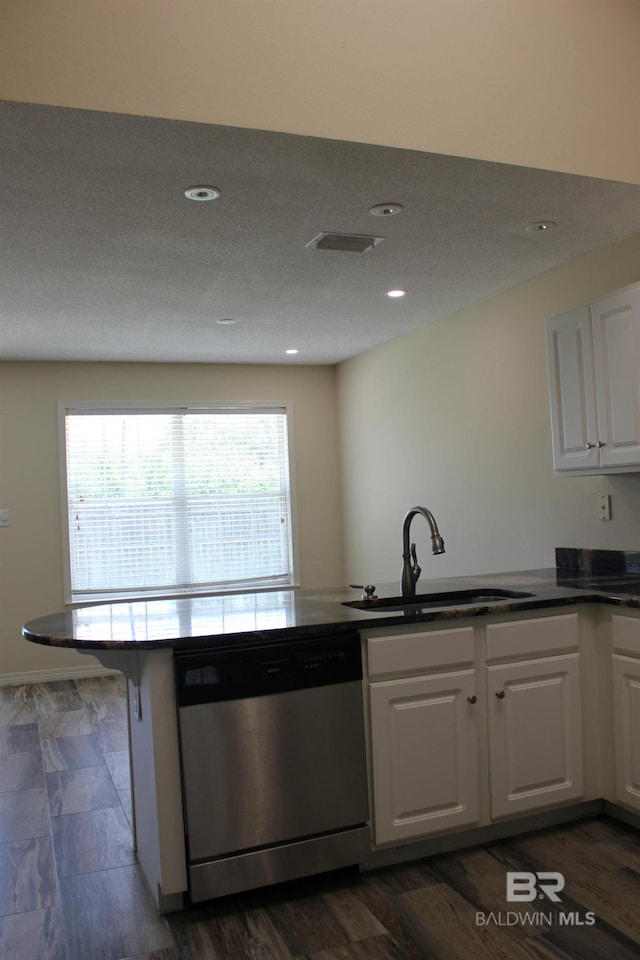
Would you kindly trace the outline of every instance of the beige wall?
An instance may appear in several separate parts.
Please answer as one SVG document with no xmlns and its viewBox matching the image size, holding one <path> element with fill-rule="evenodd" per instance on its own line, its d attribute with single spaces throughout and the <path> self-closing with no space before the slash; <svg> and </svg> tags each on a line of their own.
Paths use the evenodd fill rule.
<svg viewBox="0 0 640 960">
<path fill-rule="evenodd" d="M 304 587 L 326 586 L 343 582 L 340 499 L 335 394 L 335 371 L 333 367 L 232 366 L 140 364 L 0 363 L 0 506 L 11 510 L 11 526 L 0 530 L 0 675 L 87 666 L 87 656 L 28 643 L 20 637 L 20 625 L 26 620 L 64 608 L 61 537 L 57 418 L 57 401 L 217 401 L 287 402 L 292 403 L 300 579 Z"/>
<path fill-rule="evenodd" d="M 0 98 L 226 124 L 385 144 L 640 182 L 640 127 L 636 121 L 640 83 L 640 4 L 635 0 L 216 0 L 4 0 L 0 14 Z"/>
<path fill-rule="evenodd" d="M 359 582 L 398 581 L 401 562 L 401 529 L 404 512 L 416 503 L 426 505 L 436 516 L 448 550 L 444 556 L 432 557 L 426 526 L 419 517 L 414 524 L 424 578 L 501 571 L 553 565 L 555 546 L 637 549 L 640 538 L 640 473 L 613 477 L 558 478 L 553 475 L 544 322 L 545 317 L 640 278 L 640 235 L 564 265 L 501 295 L 346 362 L 338 368 L 338 391 L 343 453 L 347 578 Z M 603 523 L 597 516 L 596 497 L 600 492 L 612 495 L 612 521 Z"/>
</svg>

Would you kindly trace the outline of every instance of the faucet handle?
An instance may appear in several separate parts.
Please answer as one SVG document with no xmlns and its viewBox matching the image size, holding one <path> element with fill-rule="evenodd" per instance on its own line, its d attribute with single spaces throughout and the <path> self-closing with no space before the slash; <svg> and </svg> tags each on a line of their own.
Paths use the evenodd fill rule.
<svg viewBox="0 0 640 960">
<path fill-rule="evenodd" d="M 354 589 L 361 589 L 363 592 L 363 599 L 376 599 L 376 586 L 371 584 L 366 585 L 354 584 L 349 584 L 350 587 Z"/>
<path fill-rule="evenodd" d="M 421 568 L 418 562 L 416 548 L 416 544 L 412 542 L 410 549 L 411 558 L 412 564 L 412 571 L 416 582 L 421 574 Z"/>
</svg>

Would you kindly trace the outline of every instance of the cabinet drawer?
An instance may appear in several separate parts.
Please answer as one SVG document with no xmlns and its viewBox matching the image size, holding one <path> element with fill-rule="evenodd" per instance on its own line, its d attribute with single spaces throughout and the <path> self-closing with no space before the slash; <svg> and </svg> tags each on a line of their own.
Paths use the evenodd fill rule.
<svg viewBox="0 0 640 960">
<path fill-rule="evenodd" d="M 640 619 L 617 615 L 614 614 L 611 619 L 612 627 L 612 638 L 613 648 L 615 652 L 627 653 L 632 656 L 640 657 Z"/>
<path fill-rule="evenodd" d="M 493 624 L 486 626 L 486 650 L 487 660 L 519 658 L 577 650 L 579 645 L 579 622 L 577 613 L 556 616 Z"/>
<path fill-rule="evenodd" d="M 370 677 L 385 674 L 413 672 L 420 670 L 430 670 L 446 668 L 450 666 L 474 663 L 474 631 L 473 626 L 430 631 L 392 634 L 376 637 L 369 637 L 367 645 L 368 659 L 368 672 Z"/>
</svg>

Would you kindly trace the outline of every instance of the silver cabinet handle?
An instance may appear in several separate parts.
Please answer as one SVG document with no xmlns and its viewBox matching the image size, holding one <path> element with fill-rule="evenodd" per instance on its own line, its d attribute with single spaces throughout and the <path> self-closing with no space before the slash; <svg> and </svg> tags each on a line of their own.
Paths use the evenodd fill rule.
<svg viewBox="0 0 640 960">
<path fill-rule="evenodd" d="M 606 442 L 600 441 L 598 441 L 597 446 L 599 448 L 605 447 L 606 446 Z"/>
<path fill-rule="evenodd" d="M 477 703 L 477 697 L 476 695 L 472 695 L 467 697 L 468 703 L 473 704 Z"/>
<path fill-rule="evenodd" d="M 591 442 L 587 442 L 585 445 L 585 448 L 588 449 L 592 449 L 597 446 L 596 445 L 596 444 Z"/>
<path fill-rule="evenodd" d="M 504 690 L 500 690 L 496 692 L 495 696 L 500 700 L 505 698 L 505 692 Z"/>
</svg>

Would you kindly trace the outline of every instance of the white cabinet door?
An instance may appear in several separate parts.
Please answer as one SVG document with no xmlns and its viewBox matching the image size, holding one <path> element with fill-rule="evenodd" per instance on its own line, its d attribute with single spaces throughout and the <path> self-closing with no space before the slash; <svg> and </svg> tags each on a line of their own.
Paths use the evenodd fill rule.
<svg viewBox="0 0 640 960">
<path fill-rule="evenodd" d="M 547 321 L 547 337 L 554 470 L 570 470 L 596 468 L 600 464 L 595 384 L 592 345 L 591 320 L 588 307 L 581 307 Z"/>
<path fill-rule="evenodd" d="M 495 817 L 521 813 L 579 798 L 583 795 L 583 752 L 580 683 L 579 653 L 548 657 L 504 665 L 488 666 L 487 671 L 487 691 L 490 761 L 491 815 Z"/>
<path fill-rule="evenodd" d="M 616 800 L 640 812 L 640 660 L 634 658 L 613 654 L 614 729 L 616 765 Z"/>
<path fill-rule="evenodd" d="M 476 822 L 479 814 L 478 753 L 478 710 L 475 671 L 465 670 L 438 675 L 378 682 L 370 684 L 372 762 L 374 797 L 374 840 L 378 844 L 420 837 L 440 830 L 458 827 Z"/>
<path fill-rule="evenodd" d="M 626 466 L 640 463 L 640 289 L 636 285 L 593 303 L 591 309 L 598 416 L 598 440 L 601 445 L 601 462 L 603 466 Z"/>
</svg>

